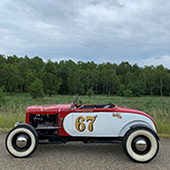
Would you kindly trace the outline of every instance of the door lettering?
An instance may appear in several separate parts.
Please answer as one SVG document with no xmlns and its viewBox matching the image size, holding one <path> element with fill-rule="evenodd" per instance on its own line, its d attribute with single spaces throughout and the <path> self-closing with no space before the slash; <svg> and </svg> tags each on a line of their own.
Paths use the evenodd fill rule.
<svg viewBox="0 0 170 170">
<path fill-rule="evenodd" d="M 86 122 L 89 122 L 88 127 L 88 129 L 91 133 L 94 129 L 93 126 L 95 119 L 96 121 L 96 116 L 91 117 L 93 116 L 86 116 L 86 118 L 83 117 L 83 116 L 79 116 L 76 118 L 75 125 L 76 129 L 80 132 L 83 132 L 86 128 L 86 127 L 85 123 L 83 123 L 86 119 Z"/>
</svg>

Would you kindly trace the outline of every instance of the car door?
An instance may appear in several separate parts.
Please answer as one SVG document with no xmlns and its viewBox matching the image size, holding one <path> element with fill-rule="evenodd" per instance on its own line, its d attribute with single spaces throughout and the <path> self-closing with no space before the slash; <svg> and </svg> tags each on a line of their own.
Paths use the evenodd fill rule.
<svg viewBox="0 0 170 170">
<path fill-rule="evenodd" d="M 94 110 L 86 109 L 76 110 L 68 114 L 65 118 L 63 123 L 65 131 L 70 135 L 73 136 L 81 136 L 88 137 L 86 136 L 93 137 L 109 137 L 118 136 L 120 128 L 121 125 L 119 125 L 121 118 L 121 113 L 114 113 L 112 109 L 108 108 L 109 109 L 92 109 Z"/>
</svg>

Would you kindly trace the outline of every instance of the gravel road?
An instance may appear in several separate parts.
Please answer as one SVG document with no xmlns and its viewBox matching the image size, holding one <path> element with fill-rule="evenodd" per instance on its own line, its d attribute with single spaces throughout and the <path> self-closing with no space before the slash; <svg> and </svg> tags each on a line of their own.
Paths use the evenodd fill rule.
<svg viewBox="0 0 170 170">
<path fill-rule="evenodd" d="M 44 145 L 39 145 L 38 149 L 29 157 L 20 159 L 21 158 L 15 158 L 8 154 L 6 150 L 4 142 L 5 140 L 6 134 L 0 134 L 0 169 L 3 170 L 27 169 L 34 170 L 42 169 L 45 170 L 51 170 L 56 169 L 63 170 L 78 170 L 82 169 L 83 170 L 112 170 L 110 169 L 119 170 L 127 170 L 125 169 L 134 170 L 138 169 L 153 170 L 166 170 L 170 169 L 170 140 L 161 139 L 160 143 L 160 150 L 156 158 L 150 162 L 146 164 L 135 163 L 130 160 L 124 155 L 121 144 L 84 144 L 81 142 L 71 142 L 66 144 Z"/>
</svg>

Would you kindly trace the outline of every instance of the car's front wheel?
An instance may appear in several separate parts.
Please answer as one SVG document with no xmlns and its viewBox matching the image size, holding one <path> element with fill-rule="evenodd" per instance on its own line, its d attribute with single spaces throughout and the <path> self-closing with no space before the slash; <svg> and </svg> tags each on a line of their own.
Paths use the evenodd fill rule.
<svg viewBox="0 0 170 170">
<path fill-rule="evenodd" d="M 22 158 L 22 157 L 26 157 L 33 153 L 36 149 L 38 145 L 38 136 L 36 132 L 33 127 L 32 127 L 28 125 L 24 124 L 13 128 L 8 134 L 6 138 L 5 144 L 7 149 L 9 153 L 15 157 Z"/>
<path fill-rule="evenodd" d="M 157 154 L 159 149 L 159 144 L 157 136 L 151 130 L 147 129 L 132 129 L 126 134 L 123 140 L 123 149 L 126 155 L 131 159 L 137 162 L 144 163 L 151 161 Z"/>
</svg>

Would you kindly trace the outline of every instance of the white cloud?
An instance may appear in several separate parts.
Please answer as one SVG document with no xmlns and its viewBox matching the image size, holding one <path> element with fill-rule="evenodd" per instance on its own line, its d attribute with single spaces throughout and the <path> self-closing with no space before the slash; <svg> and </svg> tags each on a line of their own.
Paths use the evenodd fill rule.
<svg viewBox="0 0 170 170">
<path fill-rule="evenodd" d="M 89 0 L 85 1 L 79 0 L 70 1 L 64 0 L 63 1 L 57 0 L 56 1 L 50 0 L 36 0 L 38 1 L 30 0 L 22 1 L 18 0 L 14 1 L 8 0 L 2 0 L 0 3 L 0 54 L 10 55 L 15 54 L 20 56 L 24 55 L 33 56 L 39 55 L 46 60 L 49 58 L 53 59 L 57 58 L 59 62 L 63 57 L 68 59 L 87 61 L 93 60 L 96 62 L 102 62 L 106 60 L 111 62 L 115 62 L 119 63 L 123 61 L 137 62 L 139 65 L 147 63 L 147 59 L 151 60 L 150 56 L 167 56 L 164 54 L 170 55 L 170 50 L 169 46 L 170 42 L 170 19 L 170 1 L 156 0 L 142 0 L 144 1 L 124 0 Z"/>
<path fill-rule="evenodd" d="M 165 66 L 166 68 L 170 68 L 170 55 L 165 55 L 163 56 L 156 57 L 152 57 L 145 59 L 141 60 L 140 63 L 142 66 L 146 65 L 147 66 L 151 66 L 152 65 L 156 66 L 161 65 Z"/>
</svg>

